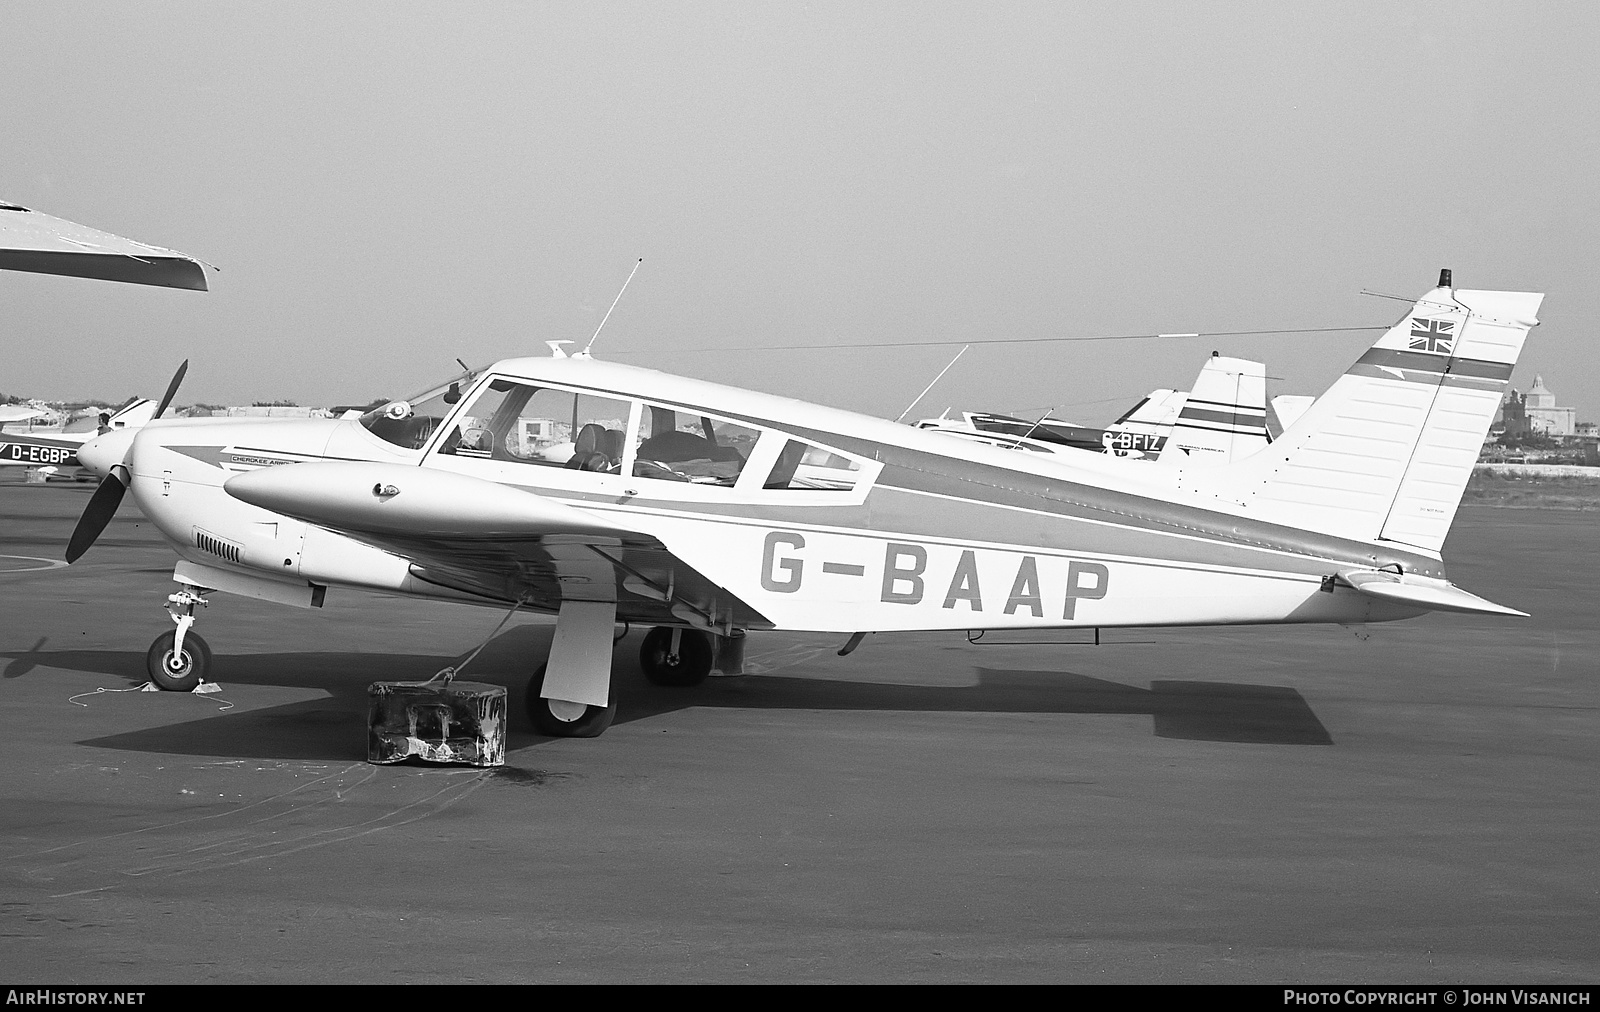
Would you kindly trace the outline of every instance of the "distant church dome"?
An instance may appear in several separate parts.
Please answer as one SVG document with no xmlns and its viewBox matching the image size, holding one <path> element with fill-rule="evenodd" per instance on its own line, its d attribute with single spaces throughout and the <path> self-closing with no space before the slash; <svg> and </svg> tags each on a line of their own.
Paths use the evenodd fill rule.
<svg viewBox="0 0 1600 1012">
<path fill-rule="evenodd" d="M 1526 407 L 1532 409 L 1556 407 L 1555 395 L 1544 385 L 1542 375 L 1536 375 L 1534 383 L 1527 393 L 1525 401 Z"/>
</svg>

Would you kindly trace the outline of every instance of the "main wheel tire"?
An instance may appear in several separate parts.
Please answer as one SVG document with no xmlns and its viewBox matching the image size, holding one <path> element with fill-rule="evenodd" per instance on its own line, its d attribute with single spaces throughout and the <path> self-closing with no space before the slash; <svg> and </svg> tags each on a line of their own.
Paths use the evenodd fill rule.
<svg viewBox="0 0 1600 1012">
<path fill-rule="evenodd" d="M 529 681 L 526 705 L 527 713 L 538 733 L 553 737 L 585 738 L 598 736 L 610 726 L 616 713 L 616 700 L 614 690 L 608 707 L 589 705 L 574 719 L 565 719 L 550 708 L 551 701 L 540 696 L 548 665 L 539 666 Z"/>
<path fill-rule="evenodd" d="M 171 630 L 157 637 L 147 652 L 147 672 L 154 683 L 161 689 L 171 691 L 192 691 L 205 679 L 211 666 L 211 652 L 207 643 L 197 634 L 191 631 L 186 634 L 181 654 L 175 655 L 176 630 Z"/>
<path fill-rule="evenodd" d="M 700 631 L 689 629 L 681 630 L 678 652 L 675 658 L 671 653 L 673 629 L 666 627 L 655 627 L 644 637 L 640 653 L 641 666 L 648 680 L 657 686 L 688 687 L 700 684 L 709 675 L 714 659 L 714 647 L 710 636 Z"/>
</svg>

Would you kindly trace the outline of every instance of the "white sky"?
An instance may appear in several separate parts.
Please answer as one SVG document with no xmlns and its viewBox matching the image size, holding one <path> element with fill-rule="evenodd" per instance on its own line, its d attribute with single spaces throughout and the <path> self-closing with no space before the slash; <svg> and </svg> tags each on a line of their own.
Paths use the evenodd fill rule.
<svg viewBox="0 0 1600 1012">
<path fill-rule="evenodd" d="M 895 417 L 958 349 L 760 351 L 774 345 L 1380 325 L 1399 318 L 1403 305 L 1357 294 L 1364 288 L 1416 297 L 1448 266 L 1460 287 L 1547 291 L 1543 316 L 1512 382 L 1525 390 L 1536 373 L 1587 421 L 1600 406 L 1600 358 L 1581 313 L 1595 294 L 1600 6 L 1586 3 L 684 3 L 82 3 L 0 0 L 0 199 L 193 255 L 220 267 L 207 294 L 0 272 L 1 391 L 49 398 L 157 396 L 180 359 L 193 359 L 179 402 L 354 402 L 409 393 L 466 361 L 543 353 L 545 339 L 587 340 L 638 257 L 646 261 L 596 346 L 596 355 Z M 1377 335 L 1310 336 L 1007 346 L 971 350 L 916 410 L 1061 408 L 1060 416 L 1104 422 L 1155 385 L 1186 388 L 1210 350 L 1266 360 L 1275 392 L 1320 393 Z"/>
</svg>

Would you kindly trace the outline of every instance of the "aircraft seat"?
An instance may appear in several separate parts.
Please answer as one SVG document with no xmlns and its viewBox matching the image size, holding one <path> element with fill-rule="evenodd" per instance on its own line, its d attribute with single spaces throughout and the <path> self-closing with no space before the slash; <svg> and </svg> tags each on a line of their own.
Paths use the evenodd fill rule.
<svg viewBox="0 0 1600 1012">
<path fill-rule="evenodd" d="M 620 430 L 607 429 L 596 423 L 586 423 L 580 430 L 574 442 L 574 453 L 564 466 L 568 469 L 614 472 L 619 464 L 624 438 Z"/>
</svg>

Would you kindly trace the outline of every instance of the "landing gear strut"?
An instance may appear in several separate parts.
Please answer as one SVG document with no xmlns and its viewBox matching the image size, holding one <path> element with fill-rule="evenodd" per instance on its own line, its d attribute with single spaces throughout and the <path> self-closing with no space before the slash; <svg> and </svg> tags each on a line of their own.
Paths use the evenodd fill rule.
<svg viewBox="0 0 1600 1012">
<path fill-rule="evenodd" d="M 596 737 L 609 727 L 616 713 L 616 699 L 610 688 L 610 672 L 616 614 L 615 601 L 566 600 L 560 606 L 548 661 L 537 669 L 530 680 L 527 695 L 527 712 L 539 733 L 555 737 Z"/>
<path fill-rule="evenodd" d="M 189 631 L 195 620 L 194 609 L 196 605 L 203 607 L 208 604 L 205 598 L 193 590 L 185 589 L 169 596 L 167 608 L 177 628 L 158 636 L 147 652 L 147 674 L 160 689 L 172 691 L 191 691 L 207 678 L 211 664 L 211 653 L 208 645 L 199 635 Z"/>
</svg>

